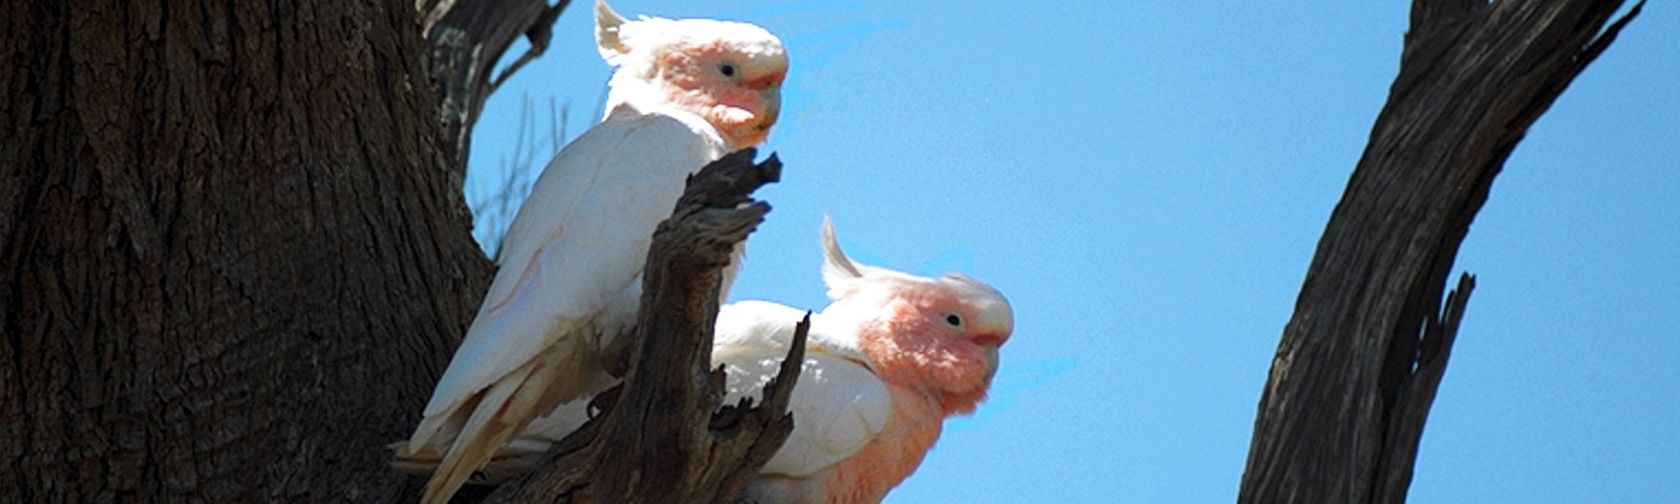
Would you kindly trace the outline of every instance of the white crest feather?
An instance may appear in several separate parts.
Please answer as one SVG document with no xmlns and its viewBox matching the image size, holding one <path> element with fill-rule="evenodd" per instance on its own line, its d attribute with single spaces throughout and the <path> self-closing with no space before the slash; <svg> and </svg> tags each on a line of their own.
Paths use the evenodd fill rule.
<svg viewBox="0 0 1680 504">
<path fill-rule="evenodd" d="M 822 241 L 824 252 L 824 263 L 822 267 L 822 276 L 825 284 L 828 288 L 828 296 L 832 299 L 838 299 L 845 296 L 852 288 L 856 281 L 862 278 L 863 274 L 858 265 L 846 256 L 844 252 L 840 247 L 836 238 L 831 217 L 825 214 L 821 231 Z"/>
<path fill-rule="evenodd" d="M 596 22 L 595 35 L 599 51 L 603 59 L 613 65 L 618 56 L 630 52 L 631 48 L 626 46 L 621 36 L 620 28 L 627 22 L 625 18 L 612 9 L 604 0 L 596 0 L 594 13 Z"/>
</svg>

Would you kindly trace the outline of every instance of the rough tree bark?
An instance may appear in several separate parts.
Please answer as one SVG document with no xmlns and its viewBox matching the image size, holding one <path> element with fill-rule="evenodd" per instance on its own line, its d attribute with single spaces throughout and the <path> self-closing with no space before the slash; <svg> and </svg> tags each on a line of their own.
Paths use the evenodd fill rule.
<svg viewBox="0 0 1680 504">
<path fill-rule="evenodd" d="M 0 7 L 0 214 L 0 433 L 0 502 L 148 500 L 222 502 L 411 500 L 418 484 L 388 470 L 387 443 L 406 436 L 489 280 L 490 267 L 469 236 L 470 218 L 458 188 L 441 175 L 447 167 L 413 7 L 380 2 L 271 0 L 230 2 L 8 2 Z"/>
<path fill-rule="evenodd" d="M 1477 0 L 1415 0 L 1397 78 L 1364 153 L 1320 241 L 1290 322 L 1286 325 L 1261 402 L 1238 502 L 1344 502 L 1399 503 L 1405 500 L 1422 431 L 1474 280 L 1465 274 L 1442 306 L 1442 293 L 1448 272 L 1474 215 L 1486 200 L 1492 180 L 1526 130 L 1639 12 L 1642 1 L 1617 22 L 1609 23 L 1621 0 L 1550 0 L 1485 2 Z"/>
</svg>

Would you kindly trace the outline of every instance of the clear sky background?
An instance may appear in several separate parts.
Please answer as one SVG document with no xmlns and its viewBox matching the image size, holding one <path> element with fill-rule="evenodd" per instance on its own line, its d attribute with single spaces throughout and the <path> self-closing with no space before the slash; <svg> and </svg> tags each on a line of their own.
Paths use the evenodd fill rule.
<svg viewBox="0 0 1680 504">
<path fill-rule="evenodd" d="M 781 36 L 793 59 L 782 118 L 766 147 L 786 162 L 783 181 L 758 193 L 775 208 L 755 236 L 733 295 L 813 308 L 826 304 L 819 278 L 818 226 L 824 211 L 833 214 L 842 243 L 862 262 L 927 274 L 958 270 L 993 284 L 1010 298 L 1018 320 L 990 399 L 974 417 L 955 419 L 917 473 L 890 495 L 887 502 L 1232 502 L 1241 478 L 1260 391 L 1317 240 L 1359 156 L 1396 72 L 1408 2 L 1062 2 L 751 1 L 730 3 L 617 0 L 622 14 L 750 20 Z M 1680 13 L 1672 2 L 1654 2 L 1533 127 L 1499 175 L 1453 269 L 1478 275 L 1478 284 L 1423 440 L 1411 494 L 1414 503 L 1680 502 Z M 567 109 L 571 137 L 596 120 L 609 70 L 594 50 L 587 0 L 577 0 L 556 24 L 552 47 L 493 96 L 474 134 L 468 200 L 478 206 L 513 169 L 540 170 L 551 154 L 553 110 Z M 536 125 L 525 130 L 536 161 L 522 163 L 515 149 L 526 99 Z"/>
</svg>

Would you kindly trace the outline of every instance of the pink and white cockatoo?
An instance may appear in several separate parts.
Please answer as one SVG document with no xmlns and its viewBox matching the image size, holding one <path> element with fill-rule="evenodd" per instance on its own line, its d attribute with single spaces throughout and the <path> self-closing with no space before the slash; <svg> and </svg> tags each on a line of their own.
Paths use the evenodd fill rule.
<svg viewBox="0 0 1680 504">
<path fill-rule="evenodd" d="M 992 286 L 952 273 L 936 279 L 857 264 L 844 255 L 834 235 L 831 223 L 825 219 L 823 230 L 824 263 L 822 275 L 833 303 L 812 317 L 805 362 L 791 399 L 794 432 L 745 490 L 745 501 L 761 503 L 876 503 L 914 471 L 940 435 L 945 417 L 971 413 L 984 397 L 999 364 L 999 349 L 1011 335 L 1014 315 L 1006 299 Z M 773 303 L 745 300 L 720 310 L 712 359 L 726 368 L 729 402 L 741 396 L 762 397 L 762 388 L 777 372 L 803 311 Z"/>
<path fill-rule="evenodd" d="M 805 362 L 790 401 L 795 430 L 745 491 L 748 503 L 874 503 L 914 471 L 939 436 L 946 416 L 970 413 L 984 397 L 999 364 L 999 350 L 1013 331 L 1011 306 L 998 291 L 976 280 L 953 274 L 936 279 L 856 264 L 843 253 L 826 218 L 823 229 L 825 260 L 822 275 L 833 303 L 812 318 Z M 747 395 L 761 400 L 763 387 L 776 375 L 804 310 L 764 301 L 742 301 L 721 308 L 717 321 L 712 362 L 726 367 L 727 404 Z M 587 399 L 578 399 L 531 423 L 523 434 L 505 447 L 481 481 L 494 482 L 528 471 L 547 449 L 587 421 Z"/>
<path fill-rule="evenodd" d="M 600 0 L 594 7 L 599 53 L 615 68 L 604 119 L 568 145 L 549 163 L 505 235 L 499 270 L 465 338 L 438 384 L 411 439 L 397 444 L 398 469 L 437 466 L 421 500 L 441 504 L 533 419 L 562 403 L 598 392 L 614 381 L 605 371 L 623 345 L 620 335 L 632 328 L 639 302 L 644 262 L 655 226 L 671 212 L 690 174 L 726 153 L 762 143 L 777 118 L 788 61 L 780 41 L 765 29 L 749 24 L 698 19 L 623 18 Z M 722 284 L 726 292 L 741 258 L 739 248 Z"/>
</svg>

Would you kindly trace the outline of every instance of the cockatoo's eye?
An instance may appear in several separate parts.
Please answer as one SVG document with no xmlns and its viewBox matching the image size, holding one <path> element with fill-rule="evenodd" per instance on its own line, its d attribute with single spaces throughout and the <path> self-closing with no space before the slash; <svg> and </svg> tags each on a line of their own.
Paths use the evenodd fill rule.
<svg viewBox="0 0 1680 504">
<path fill-rule="evenodd" d="M 734 65 L 729 63 L 725 63 L 719 66 L 719 71 L 723 76 L 728 77 L 733 77 L 736 73 L 736 69 Z"/>
<path fill-rule="evenodd" d="M 954 327 L 960 327 L 962 323 L 962 318 L 955 314 L 948 314 L 945 319 L 948 324 Z"/>
</svg>

